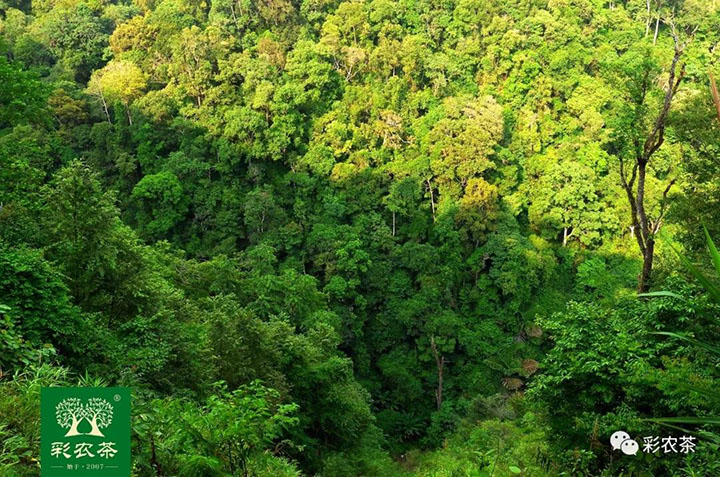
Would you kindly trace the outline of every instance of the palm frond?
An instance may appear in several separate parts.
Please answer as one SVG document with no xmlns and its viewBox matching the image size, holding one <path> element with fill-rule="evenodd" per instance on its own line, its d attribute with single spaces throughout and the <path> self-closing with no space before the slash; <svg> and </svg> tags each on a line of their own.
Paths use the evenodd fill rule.
<svg viewBox="0 0 720 477">
<path fill-rule="evenodd" d="M 667 336 L 682 340 L 713 353 L 713 354 L 720 355 L 720 347 L 713 346 L 709 344 L 681 334 L 672 332 L 652 332 L 649 334 L 662 335 Z"/>
<path fill-rule="evenodd" d="M 679 430 L 686 434 L 691 435 L 697 436 L 698 438 L 713 442 L 713 443 L 720 444 L 720 435 L 710 431 L 701 430 L 701 429 L 696 430 L 692 430 L 667 422 L 663 422 L 663 418 L 650 418 L 646 419 L 641 419 L 641 421 L 654 422 L 668 428 Z"/>
<path fill-rule="evenodd" d="M 720 254 L 717 249 L 706 227 L 703 225 L 704 232 L 708 248 L 716 271 L 720 278 Z"/>
<path fill-rule="evenodd" d="M 712 299 L 720 303 L 720 289 L 713 283 L 683 254 L 672 244 L 668 242 L 668 244 L 675 252 L 685 267 L 696 279 L 706 291 L 710 294 Z M 712 241 L 708 242 L 709 248 Z M 715 247 L 713 243 L 711 247 Z"/>
</svg>

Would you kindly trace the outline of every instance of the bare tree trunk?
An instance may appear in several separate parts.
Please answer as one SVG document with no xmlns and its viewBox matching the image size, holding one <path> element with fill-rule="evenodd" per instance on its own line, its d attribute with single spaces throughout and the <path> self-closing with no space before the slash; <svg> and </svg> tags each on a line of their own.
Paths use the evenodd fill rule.
<svg viewBox="0 0 720 477">
<path fill-rule="evenodd" d="M 443 399 L 443 373 L 445 360 L 443 356 L 439 356 L 436 345 L 434 337 L 431 337 L 430 344 L 431 342 L 431 349 L 436 362 L 438 377 L 438 381 L 437 388 L 435 393 L 436 399 L 437 409 L 440 410 L 442 405 Z"/>
<path fill-rule="evenodd" d="M 646 38 L 649 33 L 651 18 L 651 4 L 650 0 L 646 0 L 647 14 L 646 21 L 646 25 L 645 36 Z"/>
<path fill-rule="evenodd" d="M 567 244 L 568 240 L 572 234 L 573 232 L 568 233 L 568 227 L 564 227 L 563 232 L 563 246 L 564 248 Z"/>
<path fill-rule="evenodd" d="M 657 13 L 655 29 L 654 34 L 653 45 L 655 45 L 657 41 L 658 36 L 660 17 L 660 13 L 658 8 L 658 13 Z"/>
<path fill-rule="evenodd" d="M 237 28 L 238 25 L 238 21 L 237 16 L 235 12 L 234 6 L 231 2 L 230 7 L 233 19 Z"/>
<path fill-rule="evenodd" d="M 711 84 L 711 90 L 715 106 L 717 113 L 718 119 L 720 122 L 720 97 L 714 77 L 712 73 L 709 73 L 710 80 Z"/>
<path fill-rule="evenodd" d="M 427 183 L 430 195 L 431 202 L 431 206 L 433 218 L 434 221 L 435 219 L 435 210 L 434 195 L 430 179 L 425 180 Z"/>
<path fill-rule="evenodd" d="M 112 124 L 111 121 L 109 114 L 108 107 L 106 101 L 102 92 L 100 92 L 101 101 L 103 106 L 103 109 L 105 113 L 107 120 L 109 124 Z"/>
</svg>

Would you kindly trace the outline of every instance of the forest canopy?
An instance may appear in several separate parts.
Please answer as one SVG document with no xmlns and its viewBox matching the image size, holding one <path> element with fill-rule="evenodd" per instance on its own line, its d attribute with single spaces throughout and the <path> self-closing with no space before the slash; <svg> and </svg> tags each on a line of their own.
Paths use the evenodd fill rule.
<svg viewBox="0 0 720 477">
<path fill-rule="evenodd" d="M 718 340 L 720 258 L 710 239 L 720 240 L 720 100 L 714 78 L 720 75 L 720 3 L 715 0 L 209 0 L 0 0 L 0 475 L 39 475 L 39 389 L 44 386 L 129 386 L 133 393 L 133 476 L 397 476 L 718 475 L 720 467 Z M 697 453 L 623 455 L 611 447 L 609 436 L 620 429 L 634 436 L 697 435 Z M 659 421 L 676 418 L 673 429 Z"/>
</svg>

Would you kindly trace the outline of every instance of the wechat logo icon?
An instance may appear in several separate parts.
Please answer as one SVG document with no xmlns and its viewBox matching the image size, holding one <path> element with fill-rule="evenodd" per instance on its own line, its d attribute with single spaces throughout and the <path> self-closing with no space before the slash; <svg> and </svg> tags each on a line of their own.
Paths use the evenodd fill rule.
<svg viewBox="0 0 720 477">
<path fill-rule="evenodd" d="M 68 430 L 64 437 L 69 437 L 81 435 L 87 435 L 101 437 L 105 437 L 101 430 L 107 427 L 112 423 L 113 413 L 113 407 L 107 400 L 100 398 L 91 398 L 84 403 L 79 398 L 66 398 L 58 403 L 55 408 L 56 414 L 56 420 L 59 426 Z M 87 420 L 90 426 L 90 432 L 82 433 L 78 431 L 78 426 L 83 420 Z"/>
<path fill-rule="evenodd" d="M 631 439 L 629 434 L 624 431 L 615 431 L 610 438 L 610 442 L 613 450 L 621 450 L 624 454 L 629 455 L 636 455 L 639 450 L 639 444 L 635 440 Z"/>
</svg>

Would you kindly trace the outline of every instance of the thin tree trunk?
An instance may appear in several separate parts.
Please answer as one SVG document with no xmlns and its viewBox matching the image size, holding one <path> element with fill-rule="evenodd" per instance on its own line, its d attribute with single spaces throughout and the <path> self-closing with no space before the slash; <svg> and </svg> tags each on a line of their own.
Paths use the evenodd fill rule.
<svg viewBox="0 0 720 477">
<path fill-rule="evenodd" d="M 109 114 L 108 107 L 105 98 L 101 91 L 100 95 L 104 111 L 106 115 L 107 120 L 109 124 L 112 124 Z"/>
<path fill-rule="evenodd" d="M 435 219 L 435 210 L 434 195 L 430 179 L 427 179 L 427 183 L 429 190 L 431 202 L 431 206 L 433 218 L 433 222 Z"/>
<path fill-rule="evenodd" d="M 660 14 L 659 9 L 657 14 L 656 21 L 655 30 L 654 34 L 653 45 L 655 45 L 657 41 L 659 28 Z"/>
<path fill-rule="evenodd" d="M 233 4 L 231 3 L 230 7 L 232 15 L 234 21 L 236 26 L 238 26 L 238 21 Z"/>
<path fill-rule="evenodd" d="M 646 0 L 647 14 L 646 21 L 646 25 L 645 36 L 646 38 L 649 33 L 651 18 L 651 4 L 650 0 Z"/>
<path fill-rule="evenodd" d="M 436 399 L 437 409 L 440 410 L 442 405 L 443 399 L 443 375 L 444 365 L 445 361 L 443 357 L 439 355 L 437 349 L 434 337 L 431 337 L 431 349 L 436 362 L 438 377 L 438 383 L 437 388 L 435 393 Z"/>
<path fill-rule="evenodd" d="M 718 119 L 720 122 L 720 95 L 717 88 L 716 82 L 712 73 L 709 73 L 710 80 L 711 84 L 711 90 L 715 106 L 717 113 Z"/>
<path fill-rule="evenodd" d="M 232 452 L 232 447 L 229 443 L 227 449 L 228 458 L 228 462 L 230 467 L 230 471 L 231 475 L 235 475 L 235 467 Z"/>
<path fill-rule="evenodd" d="M 155 441 L 151 432 L 150 434 L 151 456 L 151 464 L 155 471 L 157 476 L 162 476 L 162 470 L 160 464 L 157 459 L 157 455 Z"/>
<path fill-rule="evenodd" d="M 646 293 L 649 288 L 649 281 L 652 269 L 654 241 L 653 236 L 645 209 L 644 205 L 646 170 L 646 161 L 641 161 L 638 168 L 638 176 L 636 206 L 639 225 L 644 244 L 643 257 L 643 267 L 638 284 L 638 293 Z"/>
<path fill-rule="evenodd" d="M 394 210 L 392 213 L 392 236 L 394 237 L 396 234 L 396 213 Z"/>
</svg>

